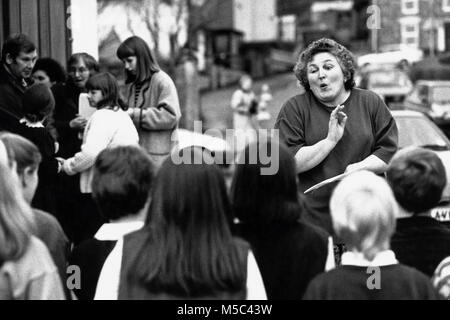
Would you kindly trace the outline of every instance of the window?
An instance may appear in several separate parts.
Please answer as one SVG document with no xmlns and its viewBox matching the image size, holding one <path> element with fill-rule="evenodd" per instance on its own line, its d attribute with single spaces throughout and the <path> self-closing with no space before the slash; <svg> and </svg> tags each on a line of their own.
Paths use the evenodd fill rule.
<svg viewBox="0 0 450 320">
<path fill-rule="evenodd" d="M 295 15 L 287 15 L 281 17 L 281 32 L 282 40 L 285 41 L 295 41 L 296 25 L 296 19 Z"/>
<path fill-rule="evenodd" d="M 405 28 L 405 32 L 410 33 L 415 32 L 415 26 L 413 25 L 406 25 Z"/>
<path fill-rule="evenodd" d="M 442 0 L 442 10 L 445 12 L 450 12 L 450 0 Z"/>
<path fill-rule="evenodd" d="M 402 0 L 401 3 L 401 5 L 402 13 L 406 15 L 418 14 L 419 10 L 419 4 L 418 0 Z"/>
<path fill-rule="evenodd" d="M 419 43 L 419 34 L 418 25 L 414 24 L 406 24 L 402 26 L 402 43 L 412 46 L 418 47 Z"/>
<path fill-rule="evenodd" d="M 408 17 L 403 17 L 399 19 L 399 20 L 401 27 L 401 43 L 409 46 L 412 47 L 418 48 L 419 46 L 419 35 L 420 37 L 419 28 L 420 18 L 416 16 L 406 16 Z"/>
</svg>

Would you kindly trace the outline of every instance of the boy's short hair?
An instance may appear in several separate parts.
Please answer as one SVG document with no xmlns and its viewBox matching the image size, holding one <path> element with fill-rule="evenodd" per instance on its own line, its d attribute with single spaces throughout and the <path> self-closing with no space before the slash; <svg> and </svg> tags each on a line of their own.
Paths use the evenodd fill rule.
<svg viewBox="0 0 450 320">
<path fill-rule="evenodd" d="M 441 159 L 433 151 L 414 147 L 401 150 L 394 156 L 390 163 L 386 174 L 388 182 L 391 186 L 395 197 L 400 206 L 409 212 L 416 213 L 425 212 L 438 205 L 447 182 L 446 171 Z"/>
<path fill-rule="evenodd" d="M 372 261 L 378 252 L 388 249 L 389 245 L 390 239 L 395 229 L 398 207 L 391 189 L 385 180 L 371 172 L 367 171 L 358 171 L 346 177 L 338 184 L 333 193 L 330 202 L 330 209 L 333 222 L 333 227 L 337 235 L 349 248 L 354 249 L 363 254 L 367 260 Z"/>
<path fill-rule="evenodd" d="M 38 121 L 42 121 L 45 117 L 50 115 L 53 111 L 55 107 L 55 102 L 52 91 L 46 85 L 38 83 L 33 85 L 25 91 L 22 102 L 23 102 L 23 111 L 26 118 L 34 122 Z"/>
<path fill-rule="evenodd" d="M 154 170 L 151 161 L 145 151 L 136 146 L 122 146 L 103 150 L 98 156 L 95 162 L 92 183 L 92 195 L 100 210 L 104 217 L 110 220 L 115 220 L 131 214 L 137 214 L 144 206 L 148 200 L 153 180 Z"/>
</svg>

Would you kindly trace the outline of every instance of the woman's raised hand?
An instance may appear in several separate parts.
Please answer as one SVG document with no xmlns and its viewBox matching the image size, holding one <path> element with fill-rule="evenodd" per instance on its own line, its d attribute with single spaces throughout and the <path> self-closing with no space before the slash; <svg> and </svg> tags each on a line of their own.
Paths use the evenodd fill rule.
<svg viewBox="0 0 450 320">
<path fill-rule="evenodd" d="M 347 119 L 347 115 L 342 111 L 345 106 L 343 105 L 338 105 L 332 112 L 330 115 L 328 134 L 327 139 L 328 139 L 334 143 L 337 143 L 342 137 L 344 133 L 345 126 Z"/>
</svg>

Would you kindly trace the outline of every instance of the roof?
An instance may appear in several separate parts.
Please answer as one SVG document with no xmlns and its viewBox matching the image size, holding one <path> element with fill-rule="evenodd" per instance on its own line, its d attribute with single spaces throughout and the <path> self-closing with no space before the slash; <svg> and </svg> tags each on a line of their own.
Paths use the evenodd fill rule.
<svg viewBox="0 0 450 320">
<path fill-rule="evenodd" d="M 450 80 L 417 80 L 416 84 L 431 86 L 436 86 L 443 85 L 450 86 Z"/>
<path fill-rule="evenodd" d="M 394 118 L 397 117 L 425 117 L 421 112 L 409 110 L 391 110 L 391 113 Z"/>
</svg>

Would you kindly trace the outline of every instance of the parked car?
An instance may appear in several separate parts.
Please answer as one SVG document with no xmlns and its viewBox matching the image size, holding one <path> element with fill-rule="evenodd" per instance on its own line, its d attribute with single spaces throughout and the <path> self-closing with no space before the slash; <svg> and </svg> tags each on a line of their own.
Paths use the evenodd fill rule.
<svg viewBox="0 0 450 320">
<path fill-rule="evenodd" d="M 383 98 L 387 105 L 394 103 L 402 102 L 411 91 L 413 86 L 407 74 L 403 71 L 396 68 L 377 67 L 375 68 L 366 68 L 360 75 L 356 77 L 357 81 L 357 86 L 361 88 L 370 90 L 376 93 Z"/>
<path fill-rule="evenodd" d="M 357 60 L 357 63 L 359 67 L 366 65 L 380 65 L 384 64 L 403 65 L 407 64 L 410 65 L 423 59 L 423 51 L 419 49 L 409 46 L 402 44 L 394 44 L 390 45 L 386 45 L 380 48 L 380 53 L 373 53 L 360 56 Z"/>
<path fill-rule="evenodd" d="M 406 98 L 404 102 L 404 108 L 421 112 L 425 114 L 439 126 L 450 125 L 450 81 L 424 80 L 418 80 L 416 83 L 412 91 Z"/>
<path fill-rule="evenodd" d="M 450 141 L 440 129 L 422 113 L 408 110 L 395 110 L 391 112 L 397 124 L 399 135 L 399 148 L 403 148 L 411 146 L 421 147 L 432 150 L 440 157 L 446 169 L 447 180 L 447 184 L 445 188 L 439 206 L 431 210 L 431 216 L 444 223 L 450 225 Z"/>
</svg>

